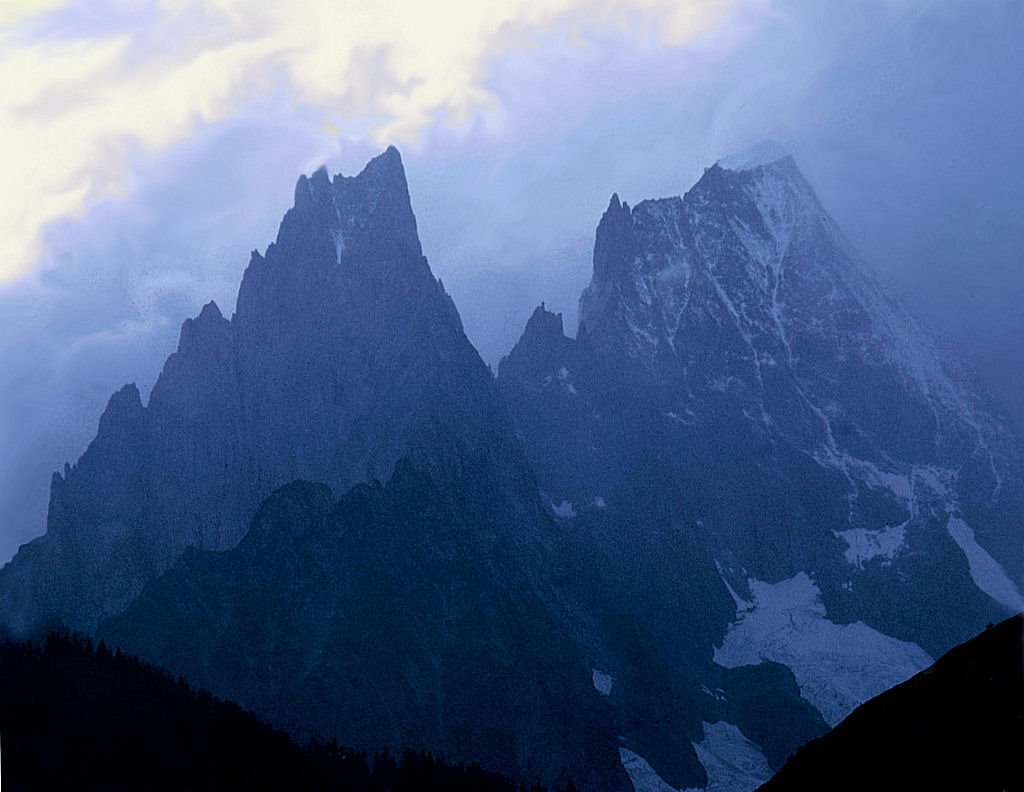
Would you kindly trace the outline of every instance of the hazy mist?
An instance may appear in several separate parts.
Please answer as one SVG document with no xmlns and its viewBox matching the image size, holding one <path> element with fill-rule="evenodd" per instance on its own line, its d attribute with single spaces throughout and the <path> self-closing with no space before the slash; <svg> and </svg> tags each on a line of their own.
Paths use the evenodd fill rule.
<svg viewBox="0 0 1024 792">
<path fill-rule="evenodd" d="M 870 265 L 981 374 L 1004 407 L 1024 425 L 1024 118 L 1024 3 L 1019 0 L 920 2 L 881 0 L 852 4 L 750 0 L 733 4 L 693 34 L 664 42 L 646 24 L 567 27 L 564 20 L 535 24 L 527 40 L 493 50 L 481 80 L 490 97 L 461 116 L 437 112 L 412 132 L 396 127 L 425 254 L 455 300 L 470 338 L 492 366 L 512 347 L 533 307 L 543 300 L 575 328 L 576 300 L 589 279 L 594 230 L 613 190 L 628 202 L 684 192 L 714 160 L 767 138 L 791 149 L 818 194 Z M 7 560 L 20 544 L 43 531 L 50 474 L 85 450 L 109 394 L 126 381 L 138 382 L 145 398 L 185 319 L 213 298 L 229 316 L 248 253 L 271 242 L 298 175 L 320 165 L 350 174 L 381 147 L 372 106 L 338 126 L 326 125 L 311 96 L 271 78 L 227 113 L 206 117 L 186 135 L 155 143 L 115 137 L 107 150 L 122 177 L 117 190 L 46 223 L 36 264 L 0 287 L 0 557 Z M 112 15 L 38 27 L 19 35 L 32 42 L 87 37 L 124 23 Z"/>
</svg>

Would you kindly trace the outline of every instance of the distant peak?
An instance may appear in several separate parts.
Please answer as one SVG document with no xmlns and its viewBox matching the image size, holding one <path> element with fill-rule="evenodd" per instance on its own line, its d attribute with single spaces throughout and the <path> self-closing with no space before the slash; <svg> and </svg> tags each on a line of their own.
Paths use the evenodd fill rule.
<svg viewBox="0 0 1024 792">
<path fill-rule="evenodd" d="M 393 145 L 389 145 L 383 152 L 369 161 L 356 178 L 373 177 L 400 178 L 404 183 L 405 179 L 404 166 L 400 152 Z"/>
<path fill-rule="evenodd" d="M 613 193 L 607 209 L 599 222 L 596 235 L 594 257 L 594 278 L 599 281 L 614 280 L 627 264 L 632 248 L 632 218 L 628 203 L 620 201 L 617 193 Z"/>
<path fill-rule="evenodd" d="M 202 343 L 202 339 L 221 339 L 231 323 L 224 317 L 214 300 L 204 305 L 197 317 L 187 319 L 183 322 L 180 333 L 178 347 L 179 351 L 194 350 Z"/>
<path fill-rule="evenodd" d="M 139 390 L 136 383 L 132 382 L 124 385 L 110 397 L 110 402 L 116 402 L 128 404 L 137 404 L 141 405 L 141 398 Z"/>
<path fill-rule="evenodd" d="M 722 160 L 705 169 L 704 173 L 695 186 L 689 190 L 688 195 L 718 196 L 719 201 L 730 195 L 739 196 L 739 191 L 744 192 L 758 184 L 770 183 L 783 187 L 794 196 L 798 196 L 810 206 L 817 208 L 818 200 L 813 189 L 804 177 L 791 154 L 785 153 L 775 144 L 769 147 L 756 149 L 764 156 L 760 157 L 748 152 Z M 754 193 L 747 195 L 747 200 L 755 200 Z"/>
<path fill-rule="evenodd" d="M 107 434 L 111 432 L 118 432 L 136 423 L 143 413 L 143 406 L 141 400 L 141 395 L 135 383 L 128 383 L 118 390 L 111 396 L 105 409 L 101 416 L 99 426 L 99 434 Z"/>
<path fill-rule="evenodd" d="M 790 152 L 777 142 L 772 140 L 766 140 L 758 143 L 753 146 L 717 161 L 716 165 L 726 170 L 741 172 L 772 164 L 784 160 L 793 160 Z"/>
<path fill-rule="evenodd" d="M 208 321 L 213 320 L 218 321 L 224 319 L 223 315 L 215 301 L 212 300 L 205 304 L 197 317 L 197 321 Z"/>
<path fill-rule="evenodd" d="M 543 301 L 532 313 L 519 339 L 509 353 L 499 362 L 499 376 L 510 366 L 515 367 L 533 361 L 548 360 L 552 354 L 559 359 L 563 357 L 567 346 L 571 346 L 574 342 L 565 336 L 562 314 L 549 311 Z"/>
<path fill-rule="evenodd" d="M 330 196 L 330 180 L 325 166 L 321 165 L 309 176 L 301 175 L 297 181 L 294 196 L 294 207 L 301 208 L 313 204 L 319 199 Z"/>
<path fill-rule="evenodd" d="M 347 184 L 361 184 L 375 192 L 395 193 L 408 198 L 408 189 L 401 154 L 395 146 L 389 146 L 383 152 L 370 160 L 356 176 L 345 176 L 340 173 L 331 178 L 325 166 L 321 165 L 311 174 L 298 176 L 294 194 L 294 206 L 300 209 L 305 208 L 332 198 L 332 190 Z"/>
<path fill-rule="evenodd" d="M 564 330 L 562 314 L 548 311 L 543 301 L 534 311 L 528 321 L 523 335 L 534 337 L 553 335 L 560 337 L 564 335 Z"/>
<path fill-rule="evenodd" d="M 631 211 L 628 202 L 619 200 L 621 199 L 616 191 L 611 197 L 607 208 L 604 213 L 603 217 L 607 217 L 611 216 L 618 217 L 620 216 L 629 217 Z"/>
</svg>

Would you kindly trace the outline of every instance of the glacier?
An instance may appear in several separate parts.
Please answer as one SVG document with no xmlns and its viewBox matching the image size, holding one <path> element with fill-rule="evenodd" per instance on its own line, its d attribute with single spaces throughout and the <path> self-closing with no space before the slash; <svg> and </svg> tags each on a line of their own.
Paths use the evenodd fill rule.
<svg viewBox="0 0 1024 792">
<path fill-rule="evenodd" d="M 715 649 L 714 662 L 729 668 L 770 660 L 787 666 L 793 671 L 803 697 L 819 711 L 829 725 L 835 726 L 858 705 L 914 675 L 931 664 L 933 659 L 917 645 L 882 634 L 861 622 L 837 624 L 828 619 L 817 585 L 803 572 L 774 584 L 751 579 L 748 583 L 753 594 L 753 601 L 738 608 L 737 621 L 729 628 L 723 644 Z"/>
</svg>

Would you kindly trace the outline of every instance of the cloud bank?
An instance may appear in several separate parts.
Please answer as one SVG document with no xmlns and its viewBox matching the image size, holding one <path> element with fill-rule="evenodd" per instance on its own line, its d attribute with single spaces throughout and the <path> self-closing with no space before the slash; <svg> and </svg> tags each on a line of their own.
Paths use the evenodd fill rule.
<svg viewBox="0 0 1024 792">
<path fill-rule="evenodd" d="M 728 3 L 590 2 L 488 3 L 488 11 L 435 2 L 430 13 L 398 19 L 401 4 L 283 4 L 250 13 L 242 4 L 131 0 L 31 3 L 0 0 L 0 63 L 26 66 L 5 72 L 0 93 L 0 155 L 7 180 L 0 202 L 0 467 L 0 560 L 44 528 L 50 474 L 85 450 L 109 393 L 132 380 L 147 394 L 185 319 L 212 298 L 229 314 L 249 251 L 272 240 L 298 174 L 320 166 L 351 174 L 395 135 L 402 149 L 424 251 L 457 303 L 469 338 L 492 365 L 509 350 L 534 306 L 544 300 L 574 328 L 576 299 L 589 277 L 594 228 L 613 190 L 629 201 L 682 193 L 712 161 L 768 137 L 789 147 L 842 228 L 923 315 L 959 340 L 1024 423 L 1024 264 L 1024 195 L 1024 115 L 1024 3 L 1019 0 L 863 0 L 853 4 L 800 0 L 738 0 Z"/>
<path fill-rule="evenodd" d="M 430 124 L 464 125 L 477 114 L 498 108 L 501 100 L 486 87 L 491 60 L 532 45 L 537 36 L 553 30 L 582 46 L 588 35 L 620 29 L 674 48 L 691 42 L 727 17 L 737 0 L 439 0 L 435 2 L 308 0 L 302 3 L 267 3 L 250 0 L 187 0 L 127 4 L 114 0 L 19 2 L 3 5 L 0 26 L 0 167 L 9 185 L 0 198 L 0 285 L 29 273 L 42 254 L 45 228 L 61 218 L 77 217 L 98 200 L 130 191 L 129 163 L 190 137 L 199 127 L 229 120 L 256 99 L 279 92 L 285 103 L 314 109 L 310 121 L 333 132 L 383 143 L 414 143 Z"/>
</svg>

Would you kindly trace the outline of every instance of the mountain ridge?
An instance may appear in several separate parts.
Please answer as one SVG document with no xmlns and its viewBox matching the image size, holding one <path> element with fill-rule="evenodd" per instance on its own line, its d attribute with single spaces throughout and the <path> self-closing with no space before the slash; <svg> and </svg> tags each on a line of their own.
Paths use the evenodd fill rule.
<svg viewBox="0 0 1024 792">
<path fill-rule="evenodd" d="M 692 531 L 707 534 L 714 565 L 703 573 L 723 581 L 736 604 L 732 614 L 686 630 L 712 639 L 716 664 L 780 662 L 794 672 L 803 695 L 833 723 L 860 702 L 920 670 L 934 657 L 1015 608 L 1020 599 L 1024 478 L 1019 461 L 1020 442 L 963 369 L 948 361 L 909 315 L 878 286 L 818 200 L 791 156 L 735 171 L 713 164 L 684 196 L 627 204 L 614 194 L 595 234 L 593 279 L 581 296 L 577 337 L 568 339 L 555 316 L 538 307 L 520 341 L 499 365 L 498 384 L 508 400 L 553 514 L 567 525 L 596 532 L 604 546 L 639 557 L 650 571 L 654 558 L 680 558 L 664 537 Z M 644 621 L 667 653 L 678 638 L 662 625 L 666 617 L 651 609 Z M 660 572 L 646 577 L 650 600 L 674 585 Z"/>
<path fill-rule="evenodd" d="M 769 782 L 759 788 L 765 791 L 813 789 L 861 789 L 871 785 L 882 788 L 966 788 L 982 790 L 1007 790 L 1021 787 L 1019 762 L 1014 755 L 1024 735 L 1024 644 L 1022 640 L 1022 616 L 1018 614 L 956 647 L 914 677 L 862 705 L 830 733 L 803 746 Z"/>
<path fill-rule="evenodd" d="M 448 766 L 436 758 L 407 752 L 399 760 L 383 753 L 373 757 L 330 743 L 301 746 L 238 707 L 187 685 L 184 680 L 82 636 L 51 633 L 37 642 L 0 644 L 0 726 L 4 733 L 5 777 L 16 788 L 182 789 L 279 789 L 283 787 L 303 789 L 401 790 L 448 789 L 512 792 L 522 789 L 509 780 L 485 774 L 479 767 Z"/>
<path fill-rule="evenodd" d="M 211 302 L 186 322 L 146 405 L 131 384 L 112 395 L 90 449 L 53 481 L 48 531 L 0 571 L 0 613 L 15 631 L 56 615 L 251 707 L 280 727 L 373 750 L 381 744 L 447 752 L 512 776 L 618 792 L 654 778 L 675 788 L 758 784 L 796 748 L 868 698 L 917 672 L 952 643 L 1017 605 L 1021 559 L 1014 558 L 1024 501 L 1019 444 L 962 373 L 949 369 L 913 322 L 867 275 L 790 156 L 736 171 L 713 165 L 683 197 L 624 203 L 614 194 L 595 231 L 594 278 L 582 295 L 578 338 L 566 338 L 563 318 L 540 305 L 494 378 L 466 337 L 457 310 L 422 254 L 400 154 L 391 147 L 354 176 L 302 175 L 274 242 L 250 258 L 230 320 Z"/>
<path fill-rule="evenodd" d="M 387 477 L 398 458 L 408 454 L 444 469 L 446 462 L 491 444 L 504 469 L 501 484 L 511 492 L 531 489 L 531 478 L 487 368 L 464 335 L 457 310 L 422 256 L 400 155 L 392 146 L 355 176 L 329 179 L 323 169 L 298 179 L 295 205 L 286 213 L 276 239 L 262 255 L 254 251 L 239 288 L 237 311 L 227 320 L 213 302 L 183 323 L 177 350 L 169 356 L 145 406 L 133 385 L 114 393 L 100 420 L 98 434 L 79 461 L 54 476 L 46 534 L 27 546 L 0 573 L 0 601 L 7 624 L 22 631 L 57 613 L 72 626 L 88 629 L 126 605 L 146 581 L 170 566 L 188 545 L 224 549 L 236 545 L 258 503 L 276 487 L 299 477 L 324 481 L 339 492 L 360 481 Z M 98 577 L 118 580 L 110 585 L 94 585 Z M 60 581 L 46 570 L 63 567 Z"/>
<path fill-rule="evenodd" d="M 253 253 L 240 285 L 237 311 L 227 320 L 213 302 L 186 322 L 146 405 L 132 386 L 113 395 L 88 452 L 53 483 L 49 531 L 0 571 L 2 617 L 17 630 L 55 615 L 78 629 L 99 630 L 119 645 L 257 710 L 277 726 L 327 739 L 347 736 L 368 751 L 383 745 L 447 751 L 511 776 L 559 783 L 565 774 L 590 788 L 618 792 L 629 786 L 617 749 L 620 738 L 644 752 L 665 776 L 682 785 L 703 783 L 706 774 L 691 744 L 700 737 L 701 721 L 682 705 L 693 697 L 693 682 L 650 653 L 632 651 L 645 632 L 601 584 L 611 565 L 583 541 L 563 535 L 543 510 L 536 482 L 495 381 L 463 332 L 457 311 L 422 255 L 399 153 L 391 148 L 353 177 L 329 177 L 324 169 L 298 180 L 295 201 L 265 254 Z M 591 657 L 622 657 L 615 694 L 605 699 L 593 687 Z M 668 684 L 681 692 L 666 709 L 665 729 L 653 730 L 640 712 Z"/>
</svg>

